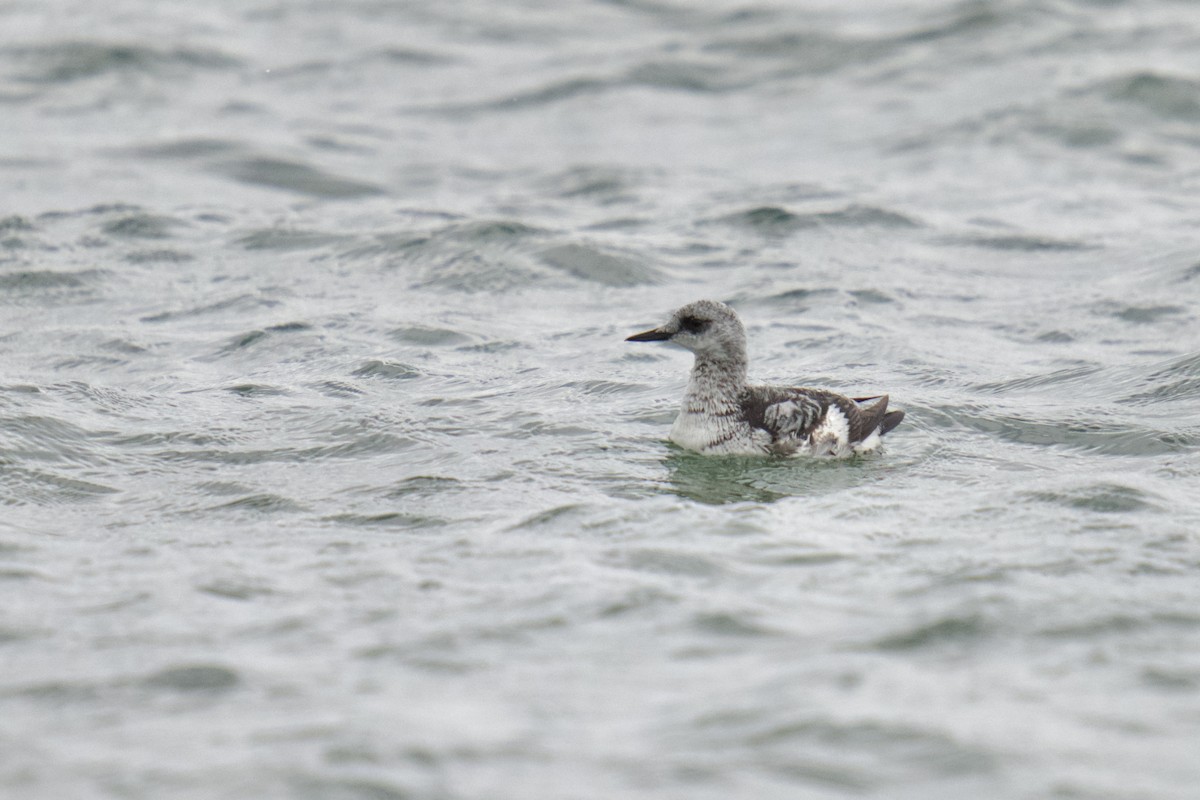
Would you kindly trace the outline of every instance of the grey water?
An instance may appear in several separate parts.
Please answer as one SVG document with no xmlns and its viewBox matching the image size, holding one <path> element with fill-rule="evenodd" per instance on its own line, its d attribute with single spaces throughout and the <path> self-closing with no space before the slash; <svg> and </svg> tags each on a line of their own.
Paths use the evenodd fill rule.
<svg viewBox="0 0 1200 800">
<path fill-rule="evenodd" d="M 1196 798 L 1200 771 L 1200 6 L 1154 0 L 646 0 L 488 3 L 11 0 L 0 4 L 0 796 L 7 798 L 300 798 L 307 800 L 526 798 Z M 685 351 L 621 341 L 699 297 L 731 302 L 747 323 L 753 379 L 889 395 L 908 415 L 878 455 L 838 463 L 696 457 L 665 442 L 690 364 Z"/>
</svg>

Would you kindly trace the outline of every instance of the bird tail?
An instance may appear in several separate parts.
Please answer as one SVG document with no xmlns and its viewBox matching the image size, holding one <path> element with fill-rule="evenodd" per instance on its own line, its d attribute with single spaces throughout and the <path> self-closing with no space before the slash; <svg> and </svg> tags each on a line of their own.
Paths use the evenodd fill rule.
<svg viewBox="0 0 1200 800">
<path fill-rule="evenodd" d="M 880 435 L 886 434 L 893 429 L 898 426 L 905 416 L 904 410 L 892 410 L 884 415 L 880 424 L 879 429 Z"/>
</svg>

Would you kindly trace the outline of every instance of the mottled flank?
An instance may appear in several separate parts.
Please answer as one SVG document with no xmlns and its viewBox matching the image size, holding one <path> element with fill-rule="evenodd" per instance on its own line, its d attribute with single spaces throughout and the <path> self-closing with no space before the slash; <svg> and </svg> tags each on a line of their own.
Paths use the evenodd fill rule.
<svg viewBox="0 0 1200 800">
<path fill-rule="evenodd" d="M 701 300 L 679 308 L 663 326 L 629 337 L 627 341 L 669 341 L 695 352 L 695 360 L 682 408 L 671 429 L 670 439 L 683 448 L 706 454 L 737 455 L 795 455 L 845 457 L 874 450 L 880 445 L 882 435 L 896 427 L 904 417 L 904 411 L 888 411 L 887 395 L 852 399 L 824 389 L 747 385 L 746 337 L 743 325 L 734 310 L 719 301 Z"/>
</svg>

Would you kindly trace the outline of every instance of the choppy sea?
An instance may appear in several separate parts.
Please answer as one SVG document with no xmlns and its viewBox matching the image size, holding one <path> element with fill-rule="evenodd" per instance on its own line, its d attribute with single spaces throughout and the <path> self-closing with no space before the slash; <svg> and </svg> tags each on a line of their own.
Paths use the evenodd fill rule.
<svg viewBox="0 0 1200 800">
<path fill-rule="evenodd" d="M 302 800 L 712 800 L 782 798 L 1191 800 L 1200 788 L 1200 5 L 1156 0 L 653 0 L 537 2 L 10 0 L 0 3 L 0 796 L 7 798 L 298 798 Z M 746 320 L 754 379 L 889 396 L 908 416 L 878 455 L 839 463 L 695 457 L 664 441 L 690 367 L 687 352 L 621 341 L 699 297 L 730 302 Z"/>
</svg>

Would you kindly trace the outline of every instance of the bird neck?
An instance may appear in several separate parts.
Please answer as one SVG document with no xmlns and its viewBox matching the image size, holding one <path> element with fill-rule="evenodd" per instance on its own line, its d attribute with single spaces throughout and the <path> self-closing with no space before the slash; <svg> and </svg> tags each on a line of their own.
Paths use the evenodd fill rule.
<svg viewBox="0 0 1200 800">
<path fill-rule="evenodd" d="M 747 377 L 747 364 L 745 358 L 715 358 L 709 355 L 697 354 L 691 373 L 687 394 L 688 403 L 711 408 L 712 407 L 736 405 L 746 385 Z"/>
</svg>

